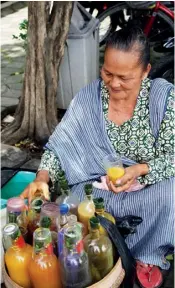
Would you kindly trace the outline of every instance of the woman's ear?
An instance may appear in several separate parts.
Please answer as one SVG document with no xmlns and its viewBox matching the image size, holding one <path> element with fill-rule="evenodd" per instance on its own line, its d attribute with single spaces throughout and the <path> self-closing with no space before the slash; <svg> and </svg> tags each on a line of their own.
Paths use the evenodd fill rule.
<svg viewBox="0 0 175 288">
<path fill-rule="evenodd" d="M 143 80 L 147 78 L 151 69 L 151 64 L 149 63 L 143 73 L 142 80 Z"/>
</svg>

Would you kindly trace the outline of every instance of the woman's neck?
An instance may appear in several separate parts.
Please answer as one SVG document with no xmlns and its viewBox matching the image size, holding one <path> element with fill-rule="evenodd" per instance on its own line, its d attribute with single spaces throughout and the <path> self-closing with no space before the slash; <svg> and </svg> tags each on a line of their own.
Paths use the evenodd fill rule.
<svg viewBox="0 0 175 288">
<path fill-rule="evenodd" d="M 117 100 L 119 99 L 114 99 L 111 97 L 110 96 L 109 100 L 108 119 L 112 121 L 119 126 L 123 124 L 125 122 L 132 118 L 137 101 L 137 97 L 128 99 L 123 99 Z"/>
</svg>

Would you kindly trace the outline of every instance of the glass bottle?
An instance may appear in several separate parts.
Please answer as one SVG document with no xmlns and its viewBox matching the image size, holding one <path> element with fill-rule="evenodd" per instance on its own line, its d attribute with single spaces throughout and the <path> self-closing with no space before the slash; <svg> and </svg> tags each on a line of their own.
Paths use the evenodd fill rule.
<svg viewBox="0 0 175 288">
<path fill-rule="evenodd" d="M 83 222 L 84 228 L 84 234 L 87 235 L 88 233 L 88 225 L 89 219 L 93 216 L 94 216 L 95 211 L 95 207 L 94 203 L 92 199 L 92 184 L 86 184 L 84 188 L 86 196 L 84 201 L 79 204 L 78 209 L 78 219 L 82 224 Z"/>
<path fill-rule="evenodd" d="M 37 228 L 34 233 L 33 249 L 33 253 L 31 263 L 29 267 L 29 273 L 33 288 L 62 288 L 61 283 L 60 268 L 58 260 L 56 256 L 54 255 L 53 250 L 51 233 L 49 229 L 47 228 Z"/>
<path fill-rule="evenodd" d="M 61 195 L 56 199 L 56 203 L 59 204 L 64 203 L 69 205 L 69 208 L 70 214 L 73 214 L 77 216 L 77 212 L 78 206 L 80 202 L 77 195 L 72 193 L 68 185 L 68 181 L 66 179 L 64 171 L 60 171 L 59 176 L 59 187 L 60 193 Z"/>
<path fill-rule="evenodd" d="M 27 226 L 28 224 L 26 212 L 26 207 L 24 199 L 23 199 L 19 197 L 12 197 L 14 198 L 10 198 L 7 202 L 7 218 L 6 223 L 16 223 L 19 227 L 22 234 L 26 241 L 27 237 Z"/>
<path fill-rule="evenodd" d="M 100 197 L 101 198 L 97 198 L 93 199 L 94 204 L 95 206 L 95 210 L 96 214 L 100 215 L 101 216 L 106 218 L 115 224 L 115 218 L 109 213 L 104 210 L 104 199 Z M 100 224 L 100 233 L 101 235 L 105 235 L 108 236 L 108 234 L 105 228 L 103 228 Z"/>
<path fill-rule="evenodd" d="M 30 245 L 26 244 L 18 226 L 14 223 L 11 223 L 4 226 L 3 231 L 3 243 L 8 243 L 8 248 L 5 253 L 4 257 L 6 266 L 11 279 L 20 286 L 24 287 L 25 288 L 31 288 L 31 283 L 28 271 L 28 268 L 30 264 L 32 257 L 32 248 Z"/>
<path fill-rule="evenodd" d="M 85 237 L 84 239 L 84 243 L 85 251 L 86 251 L 88 255 L 91 272 L 93 280 L 94 283 L 99 281 L 103 278 L 110 272 L 113 267 L 114 264 L 113 249 L 112 243 L 108 236 L 100 235 L 100 223 L 98 219 L 99 218 L 93 217 L 90 219 L 90 228 L 91 226 L 90 234 Z"/>
<path fill-rule="evenodd" d="M 41 208 L 44 203 L 44 200 L 42 198 L 38 197 L 35 197 L 31 202 L 28 213 L 28 243 L 33 244 L 33 233 L 40 225 L 40 216 Z"/>
<path fill-rule="evenodd" d="M 40 221 L 40 227 L 47 228 L 49 228 L 51 232 L 52 240 L 53 247 L 55 255 L 58 256 L 57 251 L 58 253 L 58 231 L 60 228 L 60 214 L 59 207 L 56 203 L 52 202 L 46 202 L 48 203 L 44 203 L 41 208 Z"/>
<path fill-rule="evenodd" d="M 64 242 L 65 248 L 64 252 L 63 257 L 60 258 L 61 268 L 62 281 L 63 287 L 68 288 L 83 288 L 89 286 L 91 283 L 91 274 L 90 274 L 88 258 L 87 254 L 84 250 L 83 246 L 82 237 L 82 236 L 72 227 L 66 229 L 64 237 Z"/>
<path fill-rule="evenodd" d="M 59 206 L 60 212 L 60 226 L 61 228 L 65 226 L 68 222 L 68 218 L 69 206 L 67 204 L 63 203 Z"/>
<path fill-rule="evenodd" d="M 73 227 L 76 231 L 76 232 L 80 234 L 80 236 L 83 235 L 83 224 L 79 222 L 77 222 L 77 216 L 72 214 L 68 217 L 68 221 L 67 224 L 63 225 L 65 226 L 59 230 L 58 235 L 58 255 L 61 256 L 62 251 L 63 253 L 64 239 L 64 234 L 67 228 Z"/>
</svg>

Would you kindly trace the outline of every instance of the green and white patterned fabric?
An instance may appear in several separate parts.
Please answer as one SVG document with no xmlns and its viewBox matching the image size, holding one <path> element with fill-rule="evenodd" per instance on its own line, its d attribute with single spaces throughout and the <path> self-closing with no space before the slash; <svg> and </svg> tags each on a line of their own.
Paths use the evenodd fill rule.
<svg viewBox="0 0 175 288">
<path fill-rule="evenodd" d="M 166 112 L 160 128 L 156 148 L 154 144 L 155 140 L 150 124 L 149 107 L 149 99 L 150 81 L 147 77 L 142 83 L 141 89 L 139 94 L 133 116 L 131 119 L 118 126 L 113 122 L 108 120 L 108 112 L 109 94 L 104 82 L 102 82 L 101 91 L 104 115 L 105 115 L 107 133 L 110 140 L 117 152 L 139 163 L 148 163 L 150 173 L 145 176 L 138 179 L 141 184 L 153 184 L 166 178 L 168 178 L 174 175 L 173 157 L 174 137 L 173 128 L 174 130 L 174 93 L 173 88 L 170 92 L 168 99 Z"/>
<path fill-rule="evenodd" d="M 145 176 L 139 177 L 138 181 L 142 184 L 153 184 L 169 177 L 174 176 L 174 161 L 173 157 L 174 153 L 174 136 L 173 132 L 174 128 L 174 93 L 173 88 L 169 93 L 166 112 L 159 131 L 156 148 L 154 144 L 155 140 L 150 124 L 149 109 L 149 99 L 150 79 L 145 79 L 142 83 L 142 84 L 133 116 L 132 118 L 124 123 L 120 126 L 118 126 L 113 122 L 108 120 L 108 114 L 109 94 L 103 80 L 101 84 L 101 93 L 104 116 L 105 117 L 107 134 L 111 142 L 114 147 L 115 151 L 139 163 L 147 163 L 149 167 L 149 173 Z M 58 173 L 61 168 L 61 165 L 59 160 L 52 151 L 46 150 L 42 156 L 41 163 L 38 170 L 45 170 L 49 171 L 49 175 L 53 184 L 58 181 Z"/>
</svg>

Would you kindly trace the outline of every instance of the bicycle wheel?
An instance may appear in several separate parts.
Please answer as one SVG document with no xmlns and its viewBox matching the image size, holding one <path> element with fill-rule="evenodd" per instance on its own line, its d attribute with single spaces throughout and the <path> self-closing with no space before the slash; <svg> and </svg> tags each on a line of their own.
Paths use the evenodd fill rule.
<svg viewBox="0 0 175 288">
<path fill-rule="evenodd" d="M 143 20 L 143 16 L 145 12 L 149 10 L 136 10 L 139 11 L 140 18 L 139 16 L 136 18 L 132 16 L 135 12 L 135 9 L 130 8 L 125 2 L 114 5 L 97 16 L 100 21 L 99 34 L 99 38 L 100 46 L 104 45 L 108 36 L 117 29 L 121 29 L 126 26 L 129 22 L 132 22 L 137 23 L 142 25 L 141 28 L 144 28 L 147 20 L 147 14 Z M 156 20 L 153 26 L 153 28 L 149 36 L 149 38 L 151 42 L 155 42 L 157 41 L 156 36 L 159 36 L 159 41 L 163 41 L 161 40 L 166 37 L 166 38 L 170 37 L 174 35 L 174 23 L 172 19 L 162 11 L 158 11 L 157 13 Z M 115 19 L 116 17 L 115 25 L 112 25 L 113 19 Z M 123 17 L 120 16 L 123 15 Z M 164 37 L 161 36 L 164 35 Z M 128 16 L 127 14 L 128 11 Z M 133 17 L 134 19 L 131 18 Z"/>
<path fill-rule="evenodd" d="M 97 16 L 100 22 L 99 31 L 99 40 L 100 46 L 104 45 L 108 36 L 115 31 L 118 25 L 120 24 L 122 16 L 123 16 L 123 10 L 127 8 L 128 7 L 127 4 L 123 3 L 119 3 L 109 8 L 102 13 Z"/>
<path fill-rule="evenodd" d="M 161 42 L 164 40 L 168 39 L 168 37 L 173 37 L 174 35 L 174 21 L 167 15 L 162 11 L 158 11 L 157 14 L 157 18 L 149 36 L 150 43 L 151 42 Z"/>
<path fill-rule="evenodd" d="M 168 55 L 164 57 L 153 66 L 150 72 L 150 75 L 149 75 L 151 79 L 159 78 L 163 78 L 172 83 L 173 85 L 174 83 L 174 55 Z"/>
</svg>

